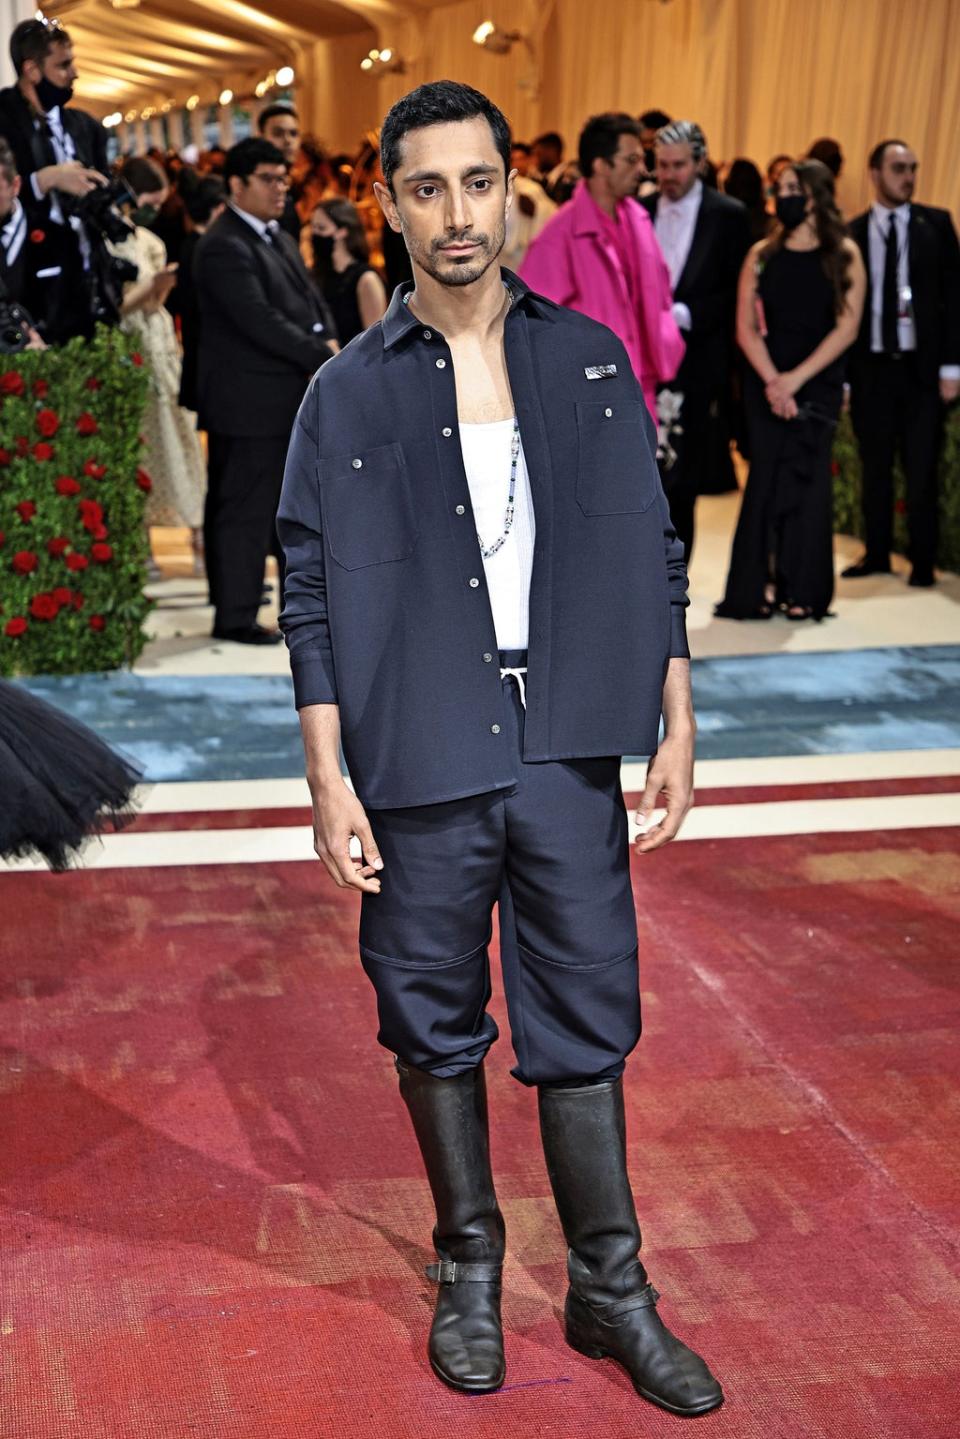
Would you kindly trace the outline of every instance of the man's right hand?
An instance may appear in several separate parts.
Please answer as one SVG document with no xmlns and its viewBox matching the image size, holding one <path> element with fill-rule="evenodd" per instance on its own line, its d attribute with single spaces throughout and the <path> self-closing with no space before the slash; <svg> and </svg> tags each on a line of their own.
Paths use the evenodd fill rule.
<svg viewBox="0 0 960 1439">
<path fill-rule="evenodd" d="M 52 189 L 77 197 L 82 197 L 97 187 L 108 184 L 107 178 L 100 171 L 85 166 L 76 160 L 43 167 L 35 173 L 41 193 L 46 194 Z"/>
<path fill-rule="evenodd" d="M 377 874 L 383 867 L 365 811 L 357 798 L 340 778 L 330 785 L 311 785 L 313 807 L 314 849 L 338 887 L 357 889 L 367 893 L 380 893 L 381 884 Z M 357 861 L 350 855 L 350 839 L 355 835 L 360 842 L 363 858 Z"/>
</svg>

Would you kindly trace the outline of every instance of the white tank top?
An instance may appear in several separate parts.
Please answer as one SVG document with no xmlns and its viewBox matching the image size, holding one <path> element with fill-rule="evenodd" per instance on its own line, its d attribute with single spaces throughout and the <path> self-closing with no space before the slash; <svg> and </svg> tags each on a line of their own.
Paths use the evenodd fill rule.
<svg viewBox="0 0 960 1439">
<path fill-rule="evenodd" d="M 527 468 L 521 443 L 518 457 L 512 528 L 503 546 L 483 562 L 499 649 L 527 649 L 528 643 L 529 594 L 534 551 L 535 521 Z M 509 490 L 514 420 L 482 424 L 459 424 L 463 459 L 477 531 L 484 549 L 490 548 L 503 533 Z"/>
</svg>

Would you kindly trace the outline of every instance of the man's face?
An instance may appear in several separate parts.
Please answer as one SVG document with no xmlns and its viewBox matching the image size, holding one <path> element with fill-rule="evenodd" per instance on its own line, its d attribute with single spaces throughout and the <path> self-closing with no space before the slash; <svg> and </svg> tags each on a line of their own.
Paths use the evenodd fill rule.
<svg viewBox="0 0 960 1439">
<path fill-rule="evenodd" d="M 915 153 L 906 145 L 891 145 L 886 147 L 879 170 L 871 170 L 871 176 L 879 198 L 894 206 L 904 204 L 912 199 L 916 186 L 918 163 Z"/>
<path fill-rule="evenodd" d="M 656 174 L 660 192 L 671 201 L 679 200 L 690 191 L 699 175 L 699 166 L 693 157 L 692 146 L 688 143 L 677 143 L 656 146 Z"/>
<path fill-rule="evenodd" d="M 281 152 L 288 165 L 293 163 L 299 151 L 300 133 L 299 121 L 294 114 L 279 114 L 270 118 L 262 131 L 263 137 L 275 145 Z"/>
<path fill-rule="evenodd" d="M 73 87 L 78 76 L 71 44 L 58 42 L 53 44 L 42 62 L 28 61 L 24 63 L 24 75 L 35 86 L 42 77 L 60 87 Z"/>
<path fill-rule="evenodd" d="M 21 181 L 19 175 L 15 174 L 12 180 L 8 179 L 4 172 L 0 169 L 0 225 L 4 224 L 9 219 L 15 200 L 19 194 Z"/>
<path fill-rule="evenodd" d="M 506 214 L 512 201 L 513 173 L 505 179 L 503 160 L 497 150 L 489 124 L 481 115 L 468 120 L 430 125 L 406 133 L 401 143 L 401 162 L 393 176 L 393 193 L 379 181 L 374 187 L 390 227 L 402 233 L 412 262 L 443 285 L 461 287 L 480 279 L 501 252 L 504 243 Z"/>
<path fill-rule="evenodd" d="M 511 152 L 511 166 L 520 176 L 527 176 L 531 161 L 531 156 L 527 151 L 515 147 Z"/>
<path fill-rule="evenodd" d="M 561 154 L 556 146 L 547 144 L 535 144 L 533 148 L 533 158 L 538 170 L 541 175 L 549 174 L 561 161 Z"/>
<path fill-rule="evenodd" d="M 285 165 L 261 162 L 246 180 L 235 176 L 230 179 L 231 198 L 238 207 L 264 222 L 279 218 L 283 213 L 289 181 Z"/>
<path fill-rule="evenodd" d="M 594 174 L 605 170 L 614 195 L 618 199 L 636 195 L 644 168 L 644 159 L 639 137 L 624 132 L 618 138 L 617 149 L 610 161 L 598 160 L 594 162 Z"/>
</svg>

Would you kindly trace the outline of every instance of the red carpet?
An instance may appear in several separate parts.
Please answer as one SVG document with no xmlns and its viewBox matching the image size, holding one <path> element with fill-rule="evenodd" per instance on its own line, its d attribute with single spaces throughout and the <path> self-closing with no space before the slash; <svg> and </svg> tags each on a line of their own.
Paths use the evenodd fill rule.
<svg viewBox="0 0 960 1439">
<path fill-rule="evenodd" d="M 440 1388 L 424 1360 L 430 1208 L 387 1055 L 374 1045 L 374 1000 L 355 956 L 355 902 L 331 891 L 317 865 L 285 864 L 0 877 L 2 1088 L 0 1277 L 0 1434 L 11 1439 L 524 1439 L 676 1435 L 685 1424 L 637 1400 L 620 1370 L 575 1356 L 562 1342 L 563 1251 L 536 1137 L 534 1096 L 510 1080 L 506 1038 L 491 1060 L 495 1160 L 511 1250 L 504 1297 L 510 1379 L 501 1394 L 469 1400 Z M 667 1322 L 708 1357 L 729 1394 L 724 1410 L 689 1425 L 720 1439 L 954 1439 L 960 1383 L 957 1301 L 958 1156 L 957 945 L 960 875 L 956 831 L 688 842 L 636 863 L 647 1030 L 628 1072 L 632 1168 L 650 1268 Z"/>
</svg>

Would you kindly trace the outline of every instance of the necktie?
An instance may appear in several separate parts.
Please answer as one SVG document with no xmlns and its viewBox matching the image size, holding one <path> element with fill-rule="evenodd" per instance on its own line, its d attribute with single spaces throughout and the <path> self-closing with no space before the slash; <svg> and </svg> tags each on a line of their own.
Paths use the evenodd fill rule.
<svg viewBox="0 0 960 1439">
<path fill-rule="evenodd" d="M 891 212 L 886 238 L 886 244 L 882 299 L 882 327 L 881 331 L 883 350 L 887 353 L 900 353 L 898 333 L 898 254 L 896 216 Z"/>
</svg>

